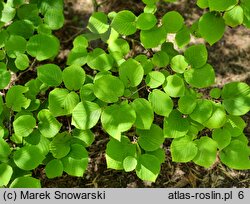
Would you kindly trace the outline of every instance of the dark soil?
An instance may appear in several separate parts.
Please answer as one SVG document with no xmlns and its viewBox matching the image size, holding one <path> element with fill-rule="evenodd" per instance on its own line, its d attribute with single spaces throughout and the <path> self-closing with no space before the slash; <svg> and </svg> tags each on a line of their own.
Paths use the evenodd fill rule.
<svg viewBox="0 0 250 204">
<path fill-rule="evenodd" d="M 137 178 L 136 173 L 128 173 L 107 169 L 105 159 L 105 149 L 109 136 L 98 127 L 94 130 L 96 137 L 94 144 L 88 149 L 90 157 L 88 169 L 82 178 L 71 177 L 66 174 L 59 178 L 53 179 L 47 179 L 45 175 L 43 167 L 34 172 L 34 176 L 41 179 L 43 187 L 60 187 L 64 188 L 79 187 L 83 188 L 88 187 L 113 187 L 117 188 L 136 187 L 250 187 L 250 171 L 237 171 L 229 169 L 221 164 L 219 160 L 209 170 L 191 163 L 181 164 L 183 163 L 172 163 L 169 148 L 169 141 L 165 142 L 164 147 L 166 154 L 166 161 L 162 166 L 160 175 L 155 183 L 144 182 Z M 211 47 L 207 45 L 209 52 L 209 63 L 213 65 L 215 69 L 217 78 L 217 86 L 221 86 L 231 81 L 244 81 L 250 84 L 250 31 L 242 27 L 232 29 L 228 28 L 222 40 Z M 65 14 L 66 20 L 64 28 L 56 32 L 62 44 L 61 52 L 57 60 L 59 65 L 64 67 L 67 54 L 72 47 L 73 38 L 84 31 L 88 18 L 96 7 L 93 7 L 91 0 L 65 0 Z M 166 3 L 159 4 L 159 8 L 156 14 L 159 17 L 163 16 L 167 11 L 176 10 L 180 12 L 184 17 L 187 23 L 190 24 L 199 18 L 203 11 L 196 7 L 194 0 L 178 0 L 177 3 L 170 4 Z M 140 0 L 104 0 L 98 2 L 103 4 L 98 9 L 105 12 L 116 11 L 127 9 L 131 10 L 137 15 L 143 11 L 143 5 Z M 250 128 L 249 124 L 245 131 L 246 135 L 250 138 Z M 244 117 L 248 124 L 250 120 L 250 114 Z M 203 42 L 200 40 L 192 39 L 192 43 Z"/>
</svg>

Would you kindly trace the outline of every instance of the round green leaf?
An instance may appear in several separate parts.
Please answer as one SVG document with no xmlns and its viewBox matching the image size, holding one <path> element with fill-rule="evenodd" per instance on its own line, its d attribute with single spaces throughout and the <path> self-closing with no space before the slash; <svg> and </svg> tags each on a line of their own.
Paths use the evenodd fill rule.
<svg viewBox="0 0 250 204">
<path fill-rule="evenodd" d="M 190 30 L 187 26 L 183 26 L 182 29 L 177 32 L 175 36 L 175 41 L 179 48 L 181 48 L 187 45 L 187 43 L 188 45 L 191 39 L 191 35 L 189 34 L 191 34 Z"/>
<path fill-rule="evenodd" d="M 63 89 L 57 88 L 55 89 L 49 93 L 49 98 L 48 96 L 49 101 L 49 105 L 48 107 L 50 111 L 53 115 L 55 117 L 71 114 L 76 105 L 79 103 L 79 96 L 74 92 L 70 92 L 66 89 Z"/>
<path fill-rule="evenodd" d="M 203 9 L 207 8 L 208 6 L 209 8 L 208 0 L 197 0 L 197 4 L 196 2 L 197 6 L 198 6 Z"/>
<path fill-rule="evenodd" d="M 197 140 L 195 142 L 198 148 L 198 152 L 196 156 L 192 161 L 198 165 L 203 166 L 207 168 L 208 168 L 215 162 L 217 153 L 217 142 L 216 142 L 212 139 L 206 136 L 204 136 Z"/>
<path fill-rule="evenodd" d="M 220 98 L 221 94 L 221 89 L 219 88 L 212 88 L 209 93 L 209 94 L 212 98 L 216 99 Z"/>
<path fill-rule="evenodd" d="M 207 64 L 202 67 L 203 68 L 195 69 L 192 68 L 184 72 L 184 77 L 187 83 L 191 85 L 196 88 L 203 88 L 208 87 L 215 83 L 215 73 L 213 67 L 209 64 Z"/>
<path fill-rule="evenodd" d="M 224 126 L 225 130 L 226 128 L 230 133 L 232 137 L 237 137 L 241 134 L 242 134 L 245 127 L 246 127 L 246 123 L 245 122 L 242 118 L 238 116 L 228 115 L 227 117 L 227 121 Z"/>
<path fill-rule="evenodd" d="M 76 128 L 86 130 L 86 129 L 90 129 L 96 125 L 100 117 L 101 113 L 101 109 L 98 104 L 92 102 L 86 101 L 82 101 L 73 109 L 72 116 L 72 126 L 73 124 Z"/>
<path fill-rule="evenodd" d="M 145 81 L 148 87 L 149 86 L 151 88 L 156 88 L 160 86 L 164 83 L 165 79 L 165 78 L 164 74 L 158 71 L 152 71 L 148 73 L 146 77 Z"/>
<path fill-rule="evenodd" d="M 163 88 L 164 90 L 169 96 L 174 97 L 180 97 L 184 95 L 185 91 L 185 86 L 184 81 L 181 77 L 176 74 L 172 75 L 171 75 L 166 78 L 166 82 L 163 84 Z"/>
<path fill-rule="evenodd" d="M 4 89 L 10 82 L 11 76 L 10 72 L 5 69 L 2 69 L 2 67 L 0 67 L 0 89 Z"/>
<path fill-rule="evenodd" d="M 198 149 L 196 146 L 196 145 L 189 136 L 184 136 L 186 137 L 177 138 L 173 140 L 170 147 L 172 158 L 173 161 L 176 162 L 188 162 L 192 160 L 196 155 L 198 151 Z"/>
<path fill-rule="evenodd" d="M 199 26 L 199 31 L 202 37 L 211 45 L 220 40 L 224 34 L 225 28 L 225 23 L 223 17 L 219 16 L 217 16 L 213 13 L 210 12 L 206 13 L 200 18 L 198 28 Z"/>
<path fill-rule="evenodd" d="M 109 42 L 108 46 L 109 52 L 117 52 L 122 53 L 123 57 L 124 56 L 129 53 L 130 49 L 129 43 L 126 40 L 119 38 L 113 41 Z"/>
<path fill-rule="evenodd" d="M 26 44 L 27 44 L 26 40 L 22 36 L 16 35 L 11 35 L 8 39 L 6 43 L 5 44 L 5 48 L 8 56 L 12 58 L 15 58 L 18 54 L 22 54 L 25 53 L 26 49 Z"/>
<path fill-rule="evenodd" d="M 182 73 L 187 69 L 188 65 L 188 63 L 187 63 L 185 58 L 183 58 L 185 57 L 181 55 L 178 55 L 174 56 L 171 60 L 170 67 L 171 65 L 172 70 L 178 73 Z"/>
<path fill-rule="evenodd" d="M 32 170 L 38 167 L 42 162 L 45 158 L 45 157 L 41 152 L 36 146 L 26 146 L 17 150 L 14 154 L 14 161 L 17 166 L 21 169 L 26 170 Z"/>
<path fill-rule="evenodd" d="M 0 187 L 7 186 L 10 180 L 13 173 L 13 171 L 12 167 L 4 163 L 1 163 L 0 166 Z"/>
<path fill-rule="evenodd" d="M 185 95 L 181 97 L 180 98 L 178 101 L 178 108 L 181 113 L 186 114 L 191 114 L 194 110 L 197 104 L 196 97 L 192 95 Z"/>
<path fill-rule="evenodd" d="M 152 106 L 155 113 L 162 116 L 168 116 L 171 111 L 172 111 L 173 107 L 173 103 L 171 99 L 168 94 L 165 93 L 157 89 L 155 90 L 154 90 L 149 94 L 148 99 Z"/>
<path fill-rule="evenodd" d="M 181 113 L 178 111 L 177 110 L 173 110 L 168 117 L 165 117 L 164 122 L 164 126 L 163 131 L 165 139 L 166 138 L 177 138 L 182 137 L 186 135 L 190 127 L 190 123 L 188 119 L 189 118 L 183 118 Z"/>
<path fill-rule="evenodd" d="M 73 139 L 77 143 L 81 144 L 86 147 L 90 146 L 94 141 L 95 140 L 95 136 L 94 133 L 90 130 L 83 130 L 77 129 L 75 128 L 72 133 Z"/>
<path fill-rule="evenodd" d="M 97 98 L 96 97 L 94 94 L 94 84 L 90 83 L 87 84 L 83 85 L 80 90 L 80 96 L 81 100 L 85 100 L 92 101 Z"/>
<path fill-rule="evenodd" d="M 88 54 L 87 59 L 87 63 L 90 68 L 99 70 L 100 71 L 107 71 L 111 69 L 113 65 L 114 61 L 112 57 L 103 50 L 99 48 L 95 48 L 93 51 Z"/>
<path fill-rule="evenodd" d="M 139 99 L 135 99 L 131 104 L 136 113 L 136 117 L 135 126 L 140 129 L 150 129 L 151 126 L 153 122 L 154 116 L 154 114 L 153 109 L 151 105 L 147 100 L 142 98 L 137 98 Z"/>
<path fill-rule="evenodd" d="M 91 32 L 101 34 L 105 33 L 109 28 L 107 15 L 105 13 L 101 12 L 94 12 L 89 19 L 88 26 L 88 28 Z"/>
<path fill-rule="evenodd" d="M 4 161 L 9 158 L 7 157 L 10 155 L 11 151 L 9 144 L 2 138 L 0 138 L 0 161 Z"/>
<path fill-rule="evenodd" d="M 136 24 L 137 28 L 141 30 L 149 30 L 155 26 L 157 22 L 157 19 L 154 14 L 148 13 L 143 13 L 139 15 L 137 19 Z"/>
<path fill-rule="evenodd" d="M 134 170 L 136 168 L 137 164 L 137 160 L 136 158 L 131 156 L 127 156 L 123 161 L 123 167 L 125 171 L 126 172 L 130 172 Z"/>
<path fill-rule="evenodd" d="M 238 2 L 238 0 L 221 0 L 217 1 L 211 0 L 207 0 L 208 2 L 209 7 L 211 11 L 225 11 L 229 9 L 233 6 L 237 4 Z"/>
<path fill-rule="evenodd" d="M 5 2 L 2 1 L 1 4 L 1 12 L 0 21 L 6 23 L 7 23 L 13 19 L 16 13 L 16 9 L 11 6 L 10 2 L 5 3 Z"/>
<path fill-rule="evenodd" d="M 29 136 L 35 127 L 36 125 L 36 120 L 33 116 L 29 115 L 23 115 L 19 117 L 13 122 L 13 128 L 16 135 L 20 137 L 25 137 Z"/>
<path fill-rule="evenodd" d="M 160 162 L 155 156 L 147 154 L 142 154 L 138 159 L 138 163 L 136 169 L 136 173 L 139 178 L 145 181 L 148 181 L 155 182 L 160 172 L 161 164 Z"/>
<path fill-rule="evenodd" d="M 37 66 L 37 71 L 38 79 L 49 86 L 59 86 L 62 82 L 62 72 L 59 66 L 58 66 L 54 64 L 44 64 L 46 65 L 42 65 L 38 67 Z"/>
<path fill-rule="evenodd" d="M 75 65 L 72 65 L 64 69 L 62 75 L 63 81 L 67 89 L 72 90 L 79 90 L 84 83 L 85 79 L 85 73 L 84 69 L 79 66 Z"/>
<path fill-rule="evenodd" d="M 149 30 L 142 30 L 140 33 L 140 40 L 143 45 L 146 49 L 150 48 L 154 48 L 160 45 L 164 42 L 166 41 L 166 35 L 167 35 L 165 30 L 163 26 L 159 27 L 155 26 L 155 27 Z"/>
<path fill-rule="evenodd" d="M 164 15 L 162 19 L 162 23 L 167 33 L 175 33 L 177 32 L 183 27 L 184 23 L 184 19 L 181 15 L 181 14 L 176 11 L 172 11 L 168 12 Z"/>
<path fill-rule="evenodd" d="M 107 75 L 95 80 L 94 85 L 94 93 L 97 98 L 105 102 L 109 103 L 113 103 L 118 101 L 119 97 L 121 97 L 124 93 L 124 85 L 122 81 L 117 77 L 109 75 Z"/>
<path fill-rule="evenodd" d="M 87 168 L 88 162 L 88 153 L 84 147 L 82 145 L 78 144 L 72 144 L 70 153 L 65 157 L 62 160 L 64 170 L 68 175 L 73 176 L 82 177 L 84 173 Z"/>
<path fill-rule="evenodd" d="M 153 123 L 149 130 L 143 130 L 137 129 L 136 131 L 139 136 L 138 142 L 139 144 L 144 150 L 149 151 L 154 151 L 158 149 L 163 143 L 164 142 L 164 138 L 162 129 L 158 126 L 154 124 Z"/>
<path fill-rule="evenodd" d="M 25 54 L 17 54 L 17 56 L 15 60 L 15 64 L 18 69 L 20 70 L 24 70 L 28 68 L 29 66 L 29 59 L 27 55 Z"/>
<path fill-rule="evenodd" d="M 86 48 L 78 47 L 74 47 L 69 53 L 68 55 L 66 64 L 69 65 L 75 65 L 82 66 L 86 64 L 87 60 L 87 54 L 88 56 L 87 50 Z"/>
<path fill-rule="evenodd" d="M 249 158 L 250 154 L 249 147 L 248 145 L 239 140 L 235 140 L 230 143 L 230 144 L 220 152 L 220 158 L 221 162 L 228 166 L 230 168 L 240 170 L 249 169 L 250 167 L 250 162 Z"/>
<path fill-rule="evenodd" d="M 61 9 L 55 8 L 51 8 L 47 10 L 44 16 L 44 22 L 48 25 L 50 29 L 55 30 L 56 30 L 62 27 L 64 23 L 64 15 Z"/>
<path fill-rule="evenodd" d="M 65 132 L 63 133 L 57 134 L 53 139 L 50 144 L 50 150 L 54 158 L 60 159 L 61 158 L 65 157 L 70 151 L 71 138 L 70 135 Z"/>
<path fill-rule="evenodd" d="M 235 27 L 242 24 L 244 20 L 244 12 L 241 6 L 235 6 L 235 7 L 224 13 L 223 17 L 225 21 L 225 24 L 231 26 L 231 27 Z"/>
<path fill-rule="evenodd" d="M 119 33 L 123 35 L 130 35 L 135 33 L 136 31 L 136 17 L 132 12 L 127 10 L 123 10 L 116 14 L 116 15 L 112 21 L 111 26 Z"/>
<path fill-rule="evenodd" d="M 121 64 L 119 68 L 119 76 L 120 78 L 123 82 L 126 87 L 134 87 L 138 86 L 141 82 L 143 78 L 144 72 L 143 68 L 139 62 L 133 59 L 128 59 L 128 60 Z"/>
<path fill-rule="evenodd" d="M 153 64 L 158 67 L 160 68 L 162 67 L 166 67 L 169 63 L 169 57 L 167 53 L 163 51 L 159 51 L 153 55 L 152 60 Z"/>
<path fill-rule="evenodd" d="M 134 123 L 136 119 L 136 113 L 132 107 L 128 104 L 121 104 L 119 105 L 115 104 L 105 108 L 101 116 L 101 122 L 104 129 L 109 135 L 116 139 L 120 141 L 121 137 L 121 133 L 126 131 L 130 129 Z"/>
<path fill-rule="evenodd" d="M 55 57 L 58 54 L 60 46 L 59 40 L 54 36 L 52 35 L 38 34 L 33 36 L 29 39 L 29 40 L 27 44 L 27 50 L 28 54 L 35 58 L 39 61 L 41 61 Z"/>
<path fill-rule="evenodd" d="M 32 177 L 19 177 L 17 178 L 11 183 L 10 188 L 41 188 L 41 184 L 39 179 L 36 179 Z"/>
<path fill-rule="evenodd" d="M 213 140 L 217 142 L 219 150 L 221 150 L 228 146 L 230 144 L 231 140 L 231 136 L 230 132 L 226 129 L 215 129 L 212 134 L 212 136 Z"/>
<path fill-rule="evenodd" d="M 37 117 L 39 121 L 38 126 L 38 128 L 40 132 L 44 137 L 51 138 L 53 137 L 60 131 L 62 124 L 57 121 L 56 119 L 49 110 L 45 109 L 43 109 L 38 113 Z"/>
<path fill-rule="evenodd" d="M 137 60 L 142 66 L 144 70 L 144 74 L 148 74 L 151 70 L 152 72 L 152 70 L 154 66 L 151 60 L 146 57 L 148 56 L 141 54 L 139 56 L 138 54 L 135 58 L 135 60 Z"/>
<path fill-rule="evenodd" d="M 31 22 L 28 20 L 15 20 L 12 24 L 7 27 L 7 31 L 12 35 L 18 35 L 24 37 L 25 39 L 29 39 L 33 34 L 34 30 L 34 26 L 33 26 L 32 22 Z"/>
<path fill-rule="evenodd" d="M 211 101 L 204 99 L 199 99 L 198 101 L 197 99 L 197 104 L 194 110 L 190 115 L 191 119 L 201 124 L 202 124 L 208 120 L 211 116 L 213 113 L 213 105 Z"/>
<path fill-rule="evenodd" d="M 184 55 L 186 60 L 192 67 L 193 68 L 199 68 L 203 67 L 206 63 L 208 58 L 208 53 L 206 48 L 205 45 L 201 44 L 197 44 L 199 45 L 195 45 L 191 46 L 185 50 Z"/>
<path fill-rule="evenodd" d="M 53 178 L 62 176 L 63 170 L 63 165 L 61 161 L 56 159 L 52 160 L 46 165 L 45 170 L 46 176 L 49 178 Z"/>
</svg>

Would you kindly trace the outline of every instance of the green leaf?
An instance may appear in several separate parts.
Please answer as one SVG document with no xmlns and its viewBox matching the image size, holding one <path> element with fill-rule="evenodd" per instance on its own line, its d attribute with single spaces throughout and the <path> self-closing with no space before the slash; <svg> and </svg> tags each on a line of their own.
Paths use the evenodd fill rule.
<svg viewBox="0 0 250 204">
<path fill-rule="evenodd" d="M 209 93 L 210 96 L 215 99 L 219 99 L 221 95 L 221 89 L 219 88 L 212 88 Z"/>
<path fill-rule="evenodd" d="M 142 154 L 138 159 L 138 163 L 136 169 L 136 173 L 139 178 L 145 181 L 148 181 L 155 182 L 160 172 L 161 164 L 160 162 L 155 156 L 147 154 Z"/>
<path fill-rule="evenodd" d="M 16 13 L 16 12 L 15 8 L 12 7 L 10 3 L 10 1 L 6 2 L 8 3 L 1 2 L 1 6 L 3 6 L 3 8 L 1 10 L 0 21 L 4 23 L 7 23 L 13 19 Z"/>
<path fill-rule="evenodd" d="M 180 98 L 178 101 L 178 108 L 181 113 L 186 114 L 191 114 L 194 110 L 197 104 L 197 101 L 195 96 L 193 95 L 185 95 L 181 97 Z"/>
<path fill-rule="evenodd" d="M 68 175 L 73 176 L 82 177 L 84 173 L 87 168 L 88 162 L 88 153 L 84 147 L 82 145 L 78 144 L 72 144 L 70 153 L 65 157 L 62 160 L 64 170 Z"/>
<path fill-rule="evenodd" d="M 7 71 L 7 68 L 5 64 L 0 62 L 0 89 L 4 89 L 9 84 L 11 79 L 11 75 L 9 71 Z"/>
<path fill-rule="evenodd" d="M 181 14 L 176 11 L 169 11 L 171 12 L 167 12 L 163 17 L 162 20 L 162 24 L 164 27 L 167 33 L 175 33 L 177 32 L 183 27 L 184 23 L 184 19 L 181 15 Z"/>
<path fill-rule="evenodd" d="M 10 180 L 13 173 L 13 171 L 12 167 L 4 163 L 1 163 L 0 166 L 0 187 L 7 186 Z"/>
<path fill-rule="evenodd" d="M 29 59 L 27 55 L 25 54 L 17 54 L 17 56 L 15 60 L 15 64 L 18 69 L 20 70 L 24 70 L 28 68 L 29 66 Z"/>
<path fill-rule="evenodd" d="M 224 107 L 219 103 L 213 103 L 213 112 L 210 118 L 204 123 L 202 124 L 206 127 L 210 129 L 213 129 L 222 127 L 225 123 L 227 119 L 226 113 Z"/>
<path fill-rule="evenodd" d="M 178 73 L 184 73 L 184 71 L 188 68 L 188 64 L 184 56 L 180 55 L 178 55 L 174 56 L 171 60 L 170 67 L 171 65 L 172 70 Z"/>
<path fill-rule="evenodd" d="M 138 86 L 141 82 L 143 78 L 144 72 L 143 68 L 139 62 L 133 59 L 128 59 L 128 60 L 122 63 L 119 68 L 119 76 L 120 78 L 123 82 L 126 87 L 134 87 Z"/>
<path fill-rule="evenodd" d="M 195 142 L 194 142 L 190 136 L 184 136 L 186 137 L 177 138 L 172 141 L 170 148 L 172 157 L 172 161 L 177 162 L 188 162 L 194 159 L 195 156 L 197 155 L 198 149 Z"/>
<path fill-rule="evenodd" d="M 221 162 L 228 166 L 230 168 L 240 170 L 249 169 L 250 167 L 250 162 L 249 158 L 250 154 L 249 146 L 241 141 L 239 140 L 235 140 L 231 142 L 230 145 L 223 149 L 220 153 L 220 158 Z"/>
<path fill-rule="evenodd" d="M 23 115 L 19 117 L 13 122 L 13 127 L 15 134 L 19 137 L 25 137 L 29 136 L 35 127 L 36 125 L 36 120 L 33 116 L 29 115 Z"/>
<path fill-rule="evenodd" d="M 208 0 L 208 4 L 211 11 L 225 11 L 229 9 L 233 6 L 237 4 L 238 2 L 238 0 L 215 0 L 217 1 L 213 0 Z"/>
<path fill-rule="evenodd" d="M 207 8 L 208 6 L 209 8 L 208 0 L 197 0 L 197 4 L 196 2 L 197 6 L 198 6 L 203 9 Z"/>
<path fill-rule="evenodd" d="M 190 123 L 188 118 L 183 118 L 182 115 L 179 111 L 175 110 L 173 110 L 168 117 L 165 117 L 164 122 L 163 129 L 164 137 L 167 138 L 177 138 L 182 137 L 186 135 L 190 127 Z"/>
<path fill-rule="evenodd" d="M 112 21 L 111 26 L 119 33 L 123 35 L 131 35 L 135 33 L 136 31 L 136 17 L 132 12 L 127 10 L 123 10 L 123 11 L 118 12 Z"/>
<path fill-rule="evenodd" d="M 14 85 L 16 86 L 12 86 L 8 91 L 6 97 L 6 103 L 7 107 L 13 109 L 11 110 L 16 111 L 18 112 L 22 110 L 22 108 L 27 109 L 29 107 L 31 100 L 27 98 L 23 95 L 24 93 L 28 92 L 29 89 L 30 88 L 19 85 Z"/>
<path fill-rule="evenodd" d="M 39 149 L 35 146 L 24 146 L 16 151 L 13 158 L 15 163 L 20 169 L 27 170 L 32 170 L 38 167 L 42 162 L 45 158 L 45 157 Z"/>
<path fill-rule="evenodd" d="M 124 168 L 123 163 L 125 159 L 129 156 L 134 157 L 136 154 L 136 148 L 135 144 L 131 144 L 128 138 L 124 136 L 122 136 L 121 139 L 121 141 L 111 138 L 107 145 L 106 152 L 106 156 L 107 168 L 115 169 L 117 170 L 121 170 Z"/>
<path fill-rule="evenodd" d="M 36 179 L 32 177 L 19 177 L 17 178 L 11 183 L 10 188 L 41 188 L 41 184 L 39 179 Z"/>
<path fill-rule="evenodd" d="M 11 151 L 9 144 L 2 138 L 0 138 L 0 161 L 4 161 L 3 162 L 7 159 L 8 161 L 8 156 L 10 155 Z"/>
<path fill-rule="evenodd" d="M 198 28 L 199 26 L 199 31 L 202 37 L 211 45 L 220 40 L 224 34 L 225 28 L 225 23 L 223 17 L 219 16 L 217 16 L 213 13 L 210 12 L 206 13 L 200 18 Z"/>
<path fill-rule="evenodd" d="M 241 6 L 235 6 L 235 7 L 224 13 L 223 17 L 225 21 L 225 24 L 231 26 L 231 27 L 235 27 L 242 24 L 244 20 L 244 12 Z"/>
<path fill-rule="evenodd" d="M 8 56 L 11 58 L 17 58 L 15 57 L 19 54 L 21 54 L 25 53 L 26 49 L 26 44 L 27 44 L 26 40 L 22 36 L 14 35 L 10 35 L 10 36 L 5 44 L 5 48 Z"/>
<path fill-rule="evenodd" d="M 64 69 L 62 75 L 63 81 L 65 85 L 68 90 L 79 90 L 84 83 L 85 79 L 85 73 L 84 69 L 79 66 L 75 65 L 72 65 Z"/>
<path fill-rule="evenodd" d="M 159 1 L 160 0 L 142 0 L 143 3 L 147 5 L 153 5 Z"/>
<path fill-rule="evenodd" d="M 46 165 L 45 170 L 46 176 L 49 178 L 54 178 L 62 176 L 63 172 L 63 165 L 61 161 L 56 159 L 52 160 Z"/>
<path fill-rule="evenodd" d="M 191 68 L 191 69 L 185 71 L 184 73 L 184 77 L 187 83 L 191 85 L 196 88 L 203 88 L 208 87 L 215 83 L 215 73 L 213 67 L 209 64 L 207 64 L 202 67 L 203 68 L 195 69 Z"/>
<path fill-rule="evenodd" d="M 70 144 L 72 137 L 68 134 L 65 131 L 64 133 L 60 133 L 55 136 L 51 142 L 49 147 L 52 154 L 54 158 L 60 159 L 61 158 L 65 157 L 70 151 Z"/>
<path fill-rule="evenodd" d="M 155 53 L 152 58 L 152 61 L 155 66 L 160 68 L 165 67 L 168 65 L 170 60 L 169 61 L 169 57 L 167 53 L 163 51 L 159 51 Z"/>
<path fill-rule="evenodd" d="M 121 133 L 126 131 L 130 129 L 134 123 L 136 119 L 136 113 L 132 107 L 130 106 L 132 105 L 127 104 L 123 103 L 125 104 L 119 104 L 121 105 L 114 104 L 105 108 L 101 116 L 101 122 L 104 129 L 109 135 L 116 139 L 120 141 L 121 139 Z"/>
<path fill-rule="evenodd" d="M 153 122 L 154 118 L 154 114 L 153 109 L 151 105 L 147 100 L 142 98 L 137 98 L 139 99 L 135 99 L 131 104 L 136 113 L 136 120 L 134 124 L 137 127 L 135 128 L 144 129 L 150 129 L 151 126 Z"/>
<path fill-rule="evenodd" d="M 78 47 L 74 47 L 69 53 L 67 57 L 67 61 L 66 64 L 69 65 L 75 65 L 82 66 L 86 64 L 87 60 L 87 54 L 88 56 L 87 50 L 86 48 Z"/>
<path fill-rule="evenodd" d="M 163 88 L 164 90 L 169 96 L 174 97 L 180 97 L 184 95 L 185 91 L 185 86 L 184 81 L 181 77 L 176 74 L 172 75 L 171 75 L 166 78 L 166 82 L 163 84 Z"/>
<path fill-rule="evenodd" d="M 197 102 L 197 104 L 194 110 L 190 115 L 191 119 L 201 124 L 205 123 L 211 116 L 213 113 L 213 105 L 211 101 L 204 99 L 198 99 Z"/>
<path fill-rule="evenodd" d="M 106 32 L 109 28 L 108 19 L 106 14 L 102 12 L 94 12 L 89 19 L 88 26 L 87 26 L 90 31 L 94 33 L 102 34 Z"/>
<path fill-rule="evenodd" d="M 157 115 L 166 116 L 168 116 L 171 111 L 172 111 L 173 107 L 173 103 L 171 99 L 168 94 L 165 93 L 157 89 L 155 90 L 154 90 L 149 94 L 148 99 L 152 106 L 154 111 Z"/>
<path fill-rule="evenodd" d="M 83 85 L 80 90 L 80 96 L 81 100 L 85 100 L 92 101 L 97 98 L 96 97 L 94 94 L 94 84 L 90 83 L 87 84 Z"/>
<path fill-rule="evenodd" d="M 138 142 L 139 144 L 144 150 L 149 151 L 154 151 L 158 149 L 163 144 L 164 140 L 163 132 L 161 128 L 158 126 L 154 124 L 153 123 L 149 130 L 143 130 L 137 129 L 136 132 L 139 136 Z"/>
<path fill-rule="evenodd" d="M 37 117 L 40 122 L 38 124 L 38 128 L 41 133 L 44 137 L 51 138 L 53 137 L 60 131 L 62 124 L 57 121 L 49 110 L 45 109 L 43 109 L 38 113 Z"/>
<path fill-rule="evenodd" d="M 149 30 L 142 30 L 140 33 L 140 40 L 143 45 L 146 49 L 150 48 L 154 48 L 160 45 L 166 41 L 166 35 L 167 35 L 165 30 L 163 26 L 159 27 L 155 27 Z"/>
<path fill-rule="evenodd" d="M 137 159 L 135 157 L 131 156 L 127 156 L 123 161 L 123 167 L 125 171 L 126 172 L 130 172 L 134 170 L 135 170 L 135 169 L 137 165 Z"/>
<path fill-rule="evenodd" d="M 49 107 L 48 105 L 49 110 L 53 115 L 55 117 L 71 114 L 76 105 L 79 103 L 79 96 L 74 92 L 70 92 L 66 89 L 63 89 L 57 88 L 55 89 L 49 93 L 48 100 L 49 98 Z"/>
<path fill-rule="evenodd" d="M 228 115 L 227 117 L 227 121 L 224 126 L 225 130 L 226 128 L 230 133 L 232 137 L 237 137 L 241 134 L 242 134 L 245 127 L 246 127 L 246 123 L 245 122 L 242 118 L 238 116 Z"/>
<path fill-rule="evenodd" d="M 147 85 L 148 86 L 153 89 L 158 87 L 162 85 L 165 81 L 165 77 L 164 74 L 158 71 L 152 71 L 148 73 L 146 77 L 145 81 Z"/>
<path fill-rule="evenodd" d="M 125 40 L 121 38 L 119 38 L 114 40 L 110 42 L 109 42 L 108 46 L 109 52 L 117 52 L 122 53 L 123 57 L 124 56 L 129 53 L 130 49 L 129 43 Z"/>
<path fill-rule="evenodd" d="M 63 26 L 64 22 L 64 15 L 62 10 L 60 9 L 54 8 L 56 9 L 50 8 L 52 9 L 47 9 L 49 10 L 45 13 L 44 18 L 44 22 L 48 25 L 50 29 L 55 30 L 57 30 Z"/>
<path fill-rule="evenodd" d="M 222 90 L 222 94 L 223 104 L 227 112 L 233 115 L 240 116 L 238 115 L 243 115 L 250 111 L 250 87 L 246 83 L 240 82 L 232 82 L 225 85 Z"/>
<path fill-rule="evenodd" d="M 44 64 L 46 65 L 42 65 L 38 67 L 37 66 L 37 71 L 38 79 L 49 86 L 59 86 L 62 82 L 62 72 L 59 66 L 58 66 L 54 64 Z"/>
<path fill-rule="evenodd" d="M 94 85 L 94 93 L 97 98 L 105 102 L 109 103 L 113 103 L 118 101 L 119 97 L 123 96 L 124 92 L 124 85 L 122 81 L 117 77 L 109 75 L 107 75 L 95 80 Z"/>
<path fill-rule="evenodd" d="M 164 163 L 166 159 L 165 150 L 161 148 L 158 149 L 154 151 L 146 151 L 146 154 L 149 154 L 154 156 L 161 162 L 159 163 Z"/>
<path fill-rule="evenodd" d="M 213 140 L 217 142 L 219 150 L 221 150 L 228 146 L 230 144 L 231 140 L 231 135 L 229 131 L 228 130 L 223 128 L 224 129 L 216 129 L 212 132 L 212 136 Z"/>
<path fill-rule="evenodd" d="M 28 54 L 35 58 L 39 61 L 41 61 L 55 57 L 58 54 L 60 46 L 59 40 L 54 36 L 52 35 L 38 34 L 33 36 L 29 39 L 29 40 L 27 44 L 27 50 Z"/>
<path fill-rule="evenodd" d="M 139 56 L 138 54 L 135 58 L 135 60 L 137 60 L 142 66 L 144 70 L 144 74 L 148 74 L 151 70 L 152 72 L 152 70 L 154 66 L 151 60 L 146 57 L 148 56 L 141 54 Z"/>
<path fill-rule="evenodd" d="M 175 41 L 179 48 L 181 48 L 185 46 L 190 43 L 191 38 L 190 33 L 191 35 L 190 29 L 185 26 L 183 26 L 182 29 L 177 32 L 175 36 Z"/>
<path fill-rule="evenodd" d="M 88 147 L 94 142 L 95 138 L 95 137 L 94 133 L 90 130 L 82 130 L 75 128 L 72 133 L 73 139 L 73 141 L 75 141 L 80 144 L 81 144 L 86 147 Z"/>
<path fill-rule="evenodd" d="M 197 44 L 199 45 L 195 45 L 191 46 L 185 50 L 184 54 L 185 58 L 187 61 L 192 67 L 193 68 L 199 68 L 203 67 L 206 63 L 208 58 L 208 53 L 206 48 L 205 45 L 201 44 Z"/>
<path fill-rule="evenodd" d="M 195 141 L 196 144 L 198 148 L 198 152 L 196 156 L 193 160 L 194 163 L 198 165 L 203 166 L 207 168 L 208 168 L 214 163 L 216 159 L 217 149 L 217 142 L 216 142 L 212 139 L 206 136 L 204 136 L 199 139 Z"/>
<path fill-rule="evenodd" d="M 101 109 L 98 104 L 92 102 L 86 101 L 82 101 L 73 109 L 72 116 L 72 126 L 73 124 L 76 128 L 86 130 L 86 129 L 90 129 L 96 125 L 100 117 L 101 113 Z"/>
<path fill-rule="evenodd" d="M 24 37 L 25 39 L 29 39 L 33 34 L 34 30 L 34 26 L 33 26 L 32 22 L 31 22 L 28 20 L 18 20 L 14 21 L 9 27 L 8 25 L 7 31 L 12 35 L 18 35 Z"/>
<path fill-rule="evenodd" d="M 156 24 L 157 23 L 157 19 L 154 14 L 150 13 L 143 13 L 139 15 L 136 22 L 136 27 L 141 30 L 149 30 L 153 28 Z"/>
<path fill-rule="evenodd" d="M 88 54 L 87 59 L 87 63 L 90 68 L 99 70 L 100 71 L 106 71 L 110 70 L 113 66 L 114 61 L 112 57 L 103 50 L 100 48 L 95 48 L 93 51 Z"/>
</svg>

